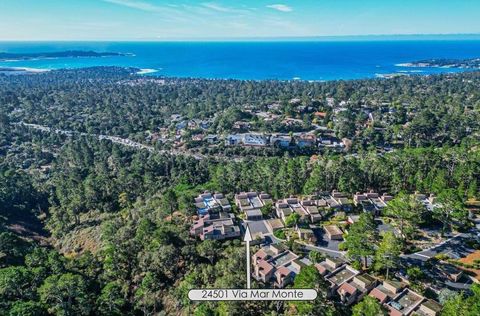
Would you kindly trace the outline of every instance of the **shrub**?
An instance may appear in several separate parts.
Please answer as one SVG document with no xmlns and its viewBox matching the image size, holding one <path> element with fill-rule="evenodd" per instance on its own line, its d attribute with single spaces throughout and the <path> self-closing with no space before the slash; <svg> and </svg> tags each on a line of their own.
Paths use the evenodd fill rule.
<svg viewBox="0 0 480 316">
<path fill-rule="evenodd" d="M 435 258 L 441 261 L 444 261 L 450 259 L 450 257 L 446 254 L 441 253 L 436 255 L 435 254 Z"/>
<path fill-rule="evenodd" d="M 274 236 L 277 238 L 285 240 L 286 239 L 286 235 L 284 230 L 282 229 L 278 230 L 277 230 L 274 232 Z"/>
</svg>

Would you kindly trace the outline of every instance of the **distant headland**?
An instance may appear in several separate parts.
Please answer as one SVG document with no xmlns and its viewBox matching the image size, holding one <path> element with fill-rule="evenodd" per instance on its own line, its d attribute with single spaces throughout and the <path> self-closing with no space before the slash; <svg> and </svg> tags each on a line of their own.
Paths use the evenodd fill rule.
<svg viewBox="0 0 480 316">
<path fill-rule="evenodd" d="M 132 54 L 125 53 L 111 52 L 79 51 L 81 50 L 68 50 L 70 51 L 51 52 L 29 53 L 0 53 L 0 61 L 20 61 L 38 59 L 44 59 L 67 58 L 84 58 L 88 57 L 93 58 L 105 57 L 120 56 L 131 56 Z"/>
<path fill-rule="evenodd" d="M 451 68 L 474 69 L 480 69 L 480 58 L 474 58 L 470 59 L 431 59 L 421 60 L 413 62 L 407 63 L 397 64 L 397 66 L 404 67 L 409 67 L 432 68 Z"/>
</svg>

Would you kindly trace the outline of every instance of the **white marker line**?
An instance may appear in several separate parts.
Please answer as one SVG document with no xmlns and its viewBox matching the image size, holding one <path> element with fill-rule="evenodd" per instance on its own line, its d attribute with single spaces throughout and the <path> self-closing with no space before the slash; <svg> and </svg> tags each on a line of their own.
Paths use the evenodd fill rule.
<svg viewBox="0 0 480 316">
<path fill-rule="evenodd" d="M 244 240 L 246 243 L 247 269 L 247 289 L 250 289 L 251 287 L 251 268 L 250 245 L 250 241 L 252 241 L 252 237 L 250 232 L 248 224 L 247 225 L 245 233 Z"/>
</svg>

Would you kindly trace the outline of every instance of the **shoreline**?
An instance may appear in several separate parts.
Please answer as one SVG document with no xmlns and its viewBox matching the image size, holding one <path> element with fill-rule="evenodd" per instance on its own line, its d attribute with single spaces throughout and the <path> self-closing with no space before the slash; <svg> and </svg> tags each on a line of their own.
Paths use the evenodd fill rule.
<svg viewBox="0 0 480 316">
<path fill-rule="evenodd" d="M 479 71 L 480 69 L 468 68 L 422 67 L 402 66 L 405 68 L 418 68 L 416 69 L 406 69 L 402 70 L 398 69 L 392 72 L 382 73 L 378 72 L 359 78 L 350 78 L 314 79 L 297 77 L 287 78 L 264 78 L 260 79 L 250 78 L 220 77 L 185 76 L 179 75 L 167 75 L 161 74 L 162 68 L 141 68 L 133 66 L 110 66 L 98 65 L 94 66 L 50 68 L 38 68 L 18 66 L 14 67 L 7 65 L 2 65 L 0 61 L 0 74 L 37 74 L 51 71 L 72 70 L 78 70 L 88 68 L 116 67 L 120 69 L 133 69 L 132 75 L 137 75 L 141 76 L 146 75 L 174 78 L 191 79 L 220 80 L 256 81 L 287 81 L 312 82 L 347 81 L 383 79 L 390 79 L 405 76 L 423 76 L 447 74 L 462 73 L 466 72 Z M 428 69 L 444 69 L 444 71 L 436 72 L 429 72 Z M 405 64 L 394 64 L 398 67 Z"/>
<path fill-rule="evenodd" d="M 30 73 L 32 74 L 43 73 L 51 71 L 51 69 L 34 68 L 26 67 L 6 67 L 0 66 L 0 73 Z"/>
<path fill-rule="evenodd" d="M 135 57 L 135 54 L 131 53 L 111 52 L 97 52 L 93 51 L 73 50 L 67 51 L 53 52 L 31 53 L 16 53 L 0 52 L 0 62 L 14 62 L 29 61 L 50 60 L 74 58 L 93 58 L 116 57 Z"/>
<path fill-rule="evenodd" d="M 154 73 L 156 73 L 160 71 L 160 70 L 149 68 L 141 68 L 140 70 L 136 72 L 136 74 L 141 75 L 149 74 Z"/>
</svg>

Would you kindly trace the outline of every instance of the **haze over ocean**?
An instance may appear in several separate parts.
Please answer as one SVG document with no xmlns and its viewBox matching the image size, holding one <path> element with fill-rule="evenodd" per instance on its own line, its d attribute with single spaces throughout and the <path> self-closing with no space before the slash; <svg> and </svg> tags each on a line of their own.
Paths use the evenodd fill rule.
<svg viewBox="0 0 480 316">
<path fill-rule="evenodd" d="M 72 50 L 86 50 L 131 53 L 135 56 L 91 58 L 68 58 L 19 61 L 0 61 L 0 67 L 22 67 L 46 69 L 75 68 L 97 66 L 122 66 L 158 70 L 155 75 L 174 77 L 250 79 L 254 80 L 269 79 L 290 80 L 296 78 L 304 80 L 327 80 L 372 78 L 382 75 L 396 73 L 430 74 L 444 72 L 458 72 L 462 69 L 426 68 L 412 68 L 395 66 L 398 64 L 432 58 L 450 58 L 459 59 L 480 57 L 480 40 L 397 40 L 395 41 L 286 41 L 204 42 L 21 42 L 0 42 L 0 52 L 14 52 L 18 53 L 45 52 Z"/>
</svg>

